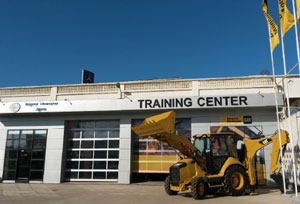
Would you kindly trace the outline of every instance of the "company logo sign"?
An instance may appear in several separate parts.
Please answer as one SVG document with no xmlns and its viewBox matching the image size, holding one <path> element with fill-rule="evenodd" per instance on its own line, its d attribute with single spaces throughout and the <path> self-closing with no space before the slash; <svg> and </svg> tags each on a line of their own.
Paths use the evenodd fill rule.
<svg viewBox="0 0 300 204">
<path fill-rule="evenodd" d="M 19 111 L 21 107 L 22 106 L 18 103 L 14 103 L 9 106 L 9 110 L 15 113 Z"/>
<path fill-rule="evenodd" d="M 219 119 L 219 123 L 222 124 L 251 124 L 252 122 L 252 116 L 220 116 Z"/>
</svg>

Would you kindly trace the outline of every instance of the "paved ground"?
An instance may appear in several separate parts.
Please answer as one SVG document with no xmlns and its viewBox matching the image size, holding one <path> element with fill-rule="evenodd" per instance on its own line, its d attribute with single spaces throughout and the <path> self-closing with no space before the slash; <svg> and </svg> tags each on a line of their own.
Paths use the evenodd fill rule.
<svg viewBox="0 0 300 204">
<path fill-rule="evenodd" d="M 52 184 L 0 184 L 0 204 L 42 204 L 46 203 L 57 204 L 74 204 L 81 203 L 88 204 L 92 203 L 105 204 L 116 204 L 120 203 L 137 204 L 158 204 L 162 203 L 175 204 L 183 204 L 196 203 L 207 204 L 211 203 L 232 204 L 256 204 L 260 203 L 269 204 L 276 204 L 293 203 L 291 198 L 282 197 L 278 189 L 258 189 L 257 191 L 260 195 L 252 196 L 247 195 L 239 197 L 232 197 L 219 194 L 216 196 L 209 196 L 203 200 L 199 201 L 194 200 L 187 191 L 176 196 L 169 196 L 165 194 L 162 183 L 150 183 L 125 185 L 104 183 L 74 183 Z"/>
</svg>

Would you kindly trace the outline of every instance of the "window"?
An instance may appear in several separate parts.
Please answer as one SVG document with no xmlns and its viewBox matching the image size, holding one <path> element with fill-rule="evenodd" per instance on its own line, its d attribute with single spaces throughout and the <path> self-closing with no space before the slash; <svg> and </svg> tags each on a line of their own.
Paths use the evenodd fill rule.
<svg viewBox="0 0 300 204">
<path fill-rule="evenodd" d="M 201 138 L 195 138 L 194 144 L 201 153 L 205 153 L 208 150 L 210 150 L 210 141 L 207 137 L 203 138 L 199 137 Z"/>
<path fill-rule="evenodd" d="M 224 140 L 224 137 L 216 137 L 212 138 L 212 156 L 228 156 L 228 153 L 226 144 Z"/>
<path fill-rule="evenodd" d="M 140 138 L 132 131 L 132 148 L 133 152 L 132 159 L 132 171 L 136 173 L 158 173 L 156 172 L 164 173 L 169 173 L 169 167 L 176 162 L 179 158 L 178 154 L 175 149 L 171 147 L 166 143 L 161 142 L 151 137 L 145 138 Z M 175 134 L 183 135 L 189 139 L 191 139 L 191 118 L 180 118 L 176 119 L 175 126 Z M 140 119 L 135 119 L 137 120 L 132 120 L 132 126 L 140 124 L 144 121 Z"/>
<path fill-rule="evenodd" d="M 112 121 L 70 121 L 66 123 L 67 131 L 66 129 L 67 144 L 67 155 L 66 162 L 65 179 L 71 181 L 90 181 L 107 180 L 116 181 L 118 178 L 119 154 L 119 121 L 110 120 Z"/>
</svg>

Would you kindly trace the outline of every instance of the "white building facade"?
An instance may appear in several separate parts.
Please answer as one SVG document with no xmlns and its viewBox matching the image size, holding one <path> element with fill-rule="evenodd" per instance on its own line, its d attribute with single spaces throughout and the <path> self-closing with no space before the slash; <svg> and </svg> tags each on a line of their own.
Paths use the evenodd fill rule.
<svg viewBox="0 0 300 204">
<path fill-rule="evenodd" d="M 131 126 L 138 123 L 147 117 L 170 110 L 175 110 L 179 121 L 178 132 L 190 137 L 195 134 L 233 131 L 236 137 L 253 137 L 259 135 L 272 135 L 277 130 L 277 126 L 273 79 L 268 76 L 254 76 L 250 77 L 207 79 L 193 79 L 189 80 L 175 79 L 167 79 L 109 83 L 7 88 L 0 88 L 0 176 L 3 182 L 33 182 L 56 183 L 67 181 L 113 181 L 124 184 L 130 184 L 138 174 L 146 174 L 167 173 L 169 166 L 177 160 L 174 150 L 150 140 L 138 140 L 131 130 Z M 260 183 L 270 185 L 273 184 L 268 175 L 269 171 L 271 145 L 257 154 L 257 176 Z M 292 82 L 290 94 L 292 98 L 300 98 L 300 94 L 297 88 L 300 84 L 299 77 L 291 77 Z M 285 105 L 285 94 L 283 86 L 279 85 L 279 91 L 277 95 L 277 103 L 282 111 Z M 277 77 L 277 81 L 281 81 L 281 77 Z"/>
</svg>

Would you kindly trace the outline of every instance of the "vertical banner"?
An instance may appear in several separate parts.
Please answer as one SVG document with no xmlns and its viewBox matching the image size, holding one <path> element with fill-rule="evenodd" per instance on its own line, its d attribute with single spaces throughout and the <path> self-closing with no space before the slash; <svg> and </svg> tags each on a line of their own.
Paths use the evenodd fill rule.
<svg viewBox="0 0 300 204">
<path fill-rule="evenodd" d="M 279 0 L 279 7 L 280 21 L 282 32 L 283 37 L 287 31 L 295 24 L 294 19 L 294 17 L 287 8 L 286 4 L 286 0 Z"/>
<path fill-rule="evenodd" d="M 299 19 L 300 15 L 300 0 L 296 0 L 297 14 L 297 19 Z"/>
<path fill-rule="evenodd" d="M 277 45 L 278 45 L 280 41 L 279 40 L 278 27 L 271 16 L 269 15 L 268 10 L 267 4 L 267 0 L 263 0 L 263 4 L 262 5 L 263 11 L 265 15 L 267 22 L 268 22 L 269 32 L 271 47 L 272 51 L 274 50 Z"/>
</svg>

